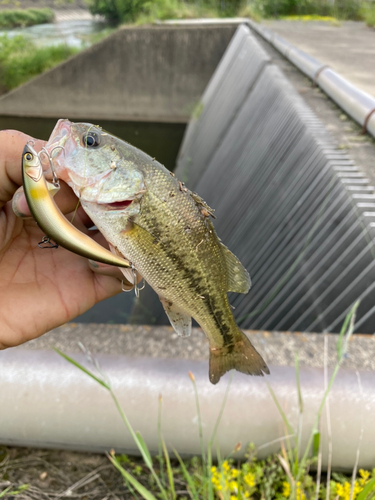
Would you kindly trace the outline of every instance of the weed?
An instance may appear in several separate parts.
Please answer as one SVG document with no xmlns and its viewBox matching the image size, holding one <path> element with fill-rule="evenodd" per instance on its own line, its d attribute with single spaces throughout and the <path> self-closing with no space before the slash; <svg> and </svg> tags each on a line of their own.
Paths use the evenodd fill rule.
<svg viewBox="0 0 375 500">
<path fill-rule="evenodd" d="M 4 10 L 0 11 L 0 28 L 5 28 L 22 27 L 53 22 L 54 18 L 54 14 L 52 10 L 48 8 L 32 9 L 26 9 Z"/>
<path fill-rule="evenodd" d="M 367 2 L 362 5 L 361 12 L 363 18 L 367 25 L 367 26 L 371 27 L 375 27 L 375 3 L 373 2 Z"/>
<path fill-rule="evenodd" d="M 57 46 L 41 47 L 36 47 L 34 43 L 21 35 L 11 38 L 5 35 L 0 36 L 0 81 L 6 90 L 10 90 L 24 83 L 33 77 L 55 66 L 77 52 L 78 50 L 63 44 Z"/>
<path fill-rule="evenodd" d="M 329 2 L 325 0 L 253 0 L 253 8 L 263 17 L 269 18 L 276 17 L 276 18 L 290 16 L 300 18 L 307 20 L 325 20 L 325 17 L 342 20 L 350 19 L 351 20 L 359 20 L 362 18 L 361 11 L 361 0 L 337 0 L 334 2 Z"/>
<path fill-rule="evenodd" d="M 118 23 L 133 23 L 142 24 L 158 20 L 174 18 L 180 19 L 184 18 L 207 17 L 219 17 L 236 16 L 247 6 L 247 11 L 242 15 L 248 15 L 254 17 L 253 9 L 247 4 L 246 0 L 143 0 L 89 0 L 90 11 L 94 14 L 98 14 L 102 15 L 111 22 Z"/>
</svg>

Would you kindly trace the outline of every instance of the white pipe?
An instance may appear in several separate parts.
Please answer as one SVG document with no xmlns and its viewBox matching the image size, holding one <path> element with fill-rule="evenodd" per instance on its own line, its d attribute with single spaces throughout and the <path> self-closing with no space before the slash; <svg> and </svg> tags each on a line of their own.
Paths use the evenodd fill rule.
<svg viewBox="0 0 375 500">
<path fill-rule="evenodd" d="M 285 57 L 312 80 L 335 102 L 370 134 L 375 138 L 375 98 L 369 94 L 359 89 L 326 65 L 323 64 L 304 52 L 300 50 L 270 30 L 261 26 L 249 19 L 247 22 L 249 26 L 263 37 L 281 53 Z"/>
<path fill-rule="evenodd" d="M 53 352 L 10 349 L 0 352 L 0 444 L 93 451 L 114 450 L 135 453 L 135 446 L 117 412 L 109 394 L 105 389 Z M 111 382 L 114 391 L 134 428 L 140 430 L 152 453 L 156 453 L 158 448 L 157 423 L 159 393 L 162 394 L 162 433 L 170 449 L 174 448 L 185 455 L 199 454 L 198 421 L 192 384 L 188 375 L 189 370 L 195 375 L 200 400 L 203 430 L 206 444 L 213 431 L 229 380 L 227 375 L 216 387 L 209 384 L 207 362 L 175 359 L 135 358 L 119 356 L 97 355 L 98 361 Z M 271 385 L 292 425 L 296 427 L 298 419 L 297 393 L 294 368 L 288 367 L 273 367 L 269 377 L 251 377 L 235 372 L 218 433 L 218 441 L 223 457 L 231 452 L 238 442 L 243 443 L 239 456 L 243 456 L 249 441 L 259 447 L 283 436 L 285 431 L 282 420 L 266 386 L 266 381 Z M 355 460 L 361 427 L 364 433 L 359 456 L 360 467 L 371 468 L 375 462 L 375 428 L 373 424 L 375 411 L 375 372 L 361 372 L 361 391 L 355 372 L 343 370 L 337 378 L 330 396 L 332 427 L 333 459 L 332 465 L 337 469 L 352 469 Z M 304 404 L 302 448 L 306 445 L 323 393 L 323 373 L 321 369 L 301 368 L 300 375 Z M 279 449 L 280 443 L 260 449 L 259 457 L 264 457 Z M 324 465 L 327 457 L 325 423 L 322 437 Z M 85 363 L 84 355 L 73 355 L 79 362 Z"/>
<path fill-rule="evenodd" d="M 326 68 L 318 76 L 317 81 L 321 89 L 335 101 L 339 104 L 341 108 L 351 116 L 356 121 L 363 126 L 367 115 L 373 110 L 375 110 L 375 99 L 367 93 L 360 90 L 330 68 Z"/>
</svg>

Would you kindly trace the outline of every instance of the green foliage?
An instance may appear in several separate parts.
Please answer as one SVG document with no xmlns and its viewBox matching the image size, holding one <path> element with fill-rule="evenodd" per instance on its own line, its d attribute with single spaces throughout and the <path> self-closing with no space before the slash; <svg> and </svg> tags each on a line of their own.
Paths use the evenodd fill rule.
<svg viewBox="0 0 375 500">
<path fill-rule="evenodd" d="M 336 17 L 341 20 L 362 20 L 361 11 L 361 0 L 335 0 L 332 14 Z"/>
<path fill-rule="evenodd" d="M 0 83 L 4 86 L 6 90 L 10 90 L 24 83 L 33 77 L 55 66 L 77 52 L 77 49 L 71 48 L 64 44 L 56 46 L 42 47 L 36 47 L 34 43 L 21 35 L 11 38 L 5 35 L 0 36 Z"/>
<path fill-rule="evenodd" d="M 108 20 L 115 23 L 148 22 L 158 19 L 161 20 L 171 18 L 215 17 L 223 17 L 239 15 L 240 11 L 247 5 L 247 0 L 89 0 L 90 11 L 94 14 L 99 14 L 104 16 Z"/>
<path fill-rule="evenodd" d="M 9 10 L 4 10 L 0 11 L 0 28 L 6 28 L 21 27 L 30 26 L 38 24 L 51 23 L 54 19 L 54 14 L 52 10 L 48 8 L 31 8 L 22 10 L 21 9 Z"/>
<path fill-rule="evenodd" d="M 361 12 L 362 17 L 365 21 L 368 27 L 375 27 L 375 2 L 369 2 L 362 5 Z"/>
<path fill-rule="evenodd" d="M 270 18 L 274 17 L 299 16 L 315 16 L 332 17 L 343 20 L 349 19 L 352 20 L 357 20 L 361 19 L 361 0 L 336 0 L 332 3 L 327 0 L 254 0 L 254 9 L 263 17 Z"/>
<path fill-rule="evenodd" d="M 134 22 L 138 16 L 144 12 L 144 6 L 147 0 L 91 0 L 89 4 L 90 10 L 92 14 L 98 14 L 104 16 L 109 21 L 114 23 L 129 22 Z"/>
<path fill-rule="evenodd" d="M 29 488 L 29 484 L 24 484 L 20 485 L 16 488 L 14 490 L 12 486 L 10 486 L 6 488 L 2 491 L 0 493 L 0 498 L 13 498 L 13 496 L 15 496 L 24 492 Z"/>
</svg>

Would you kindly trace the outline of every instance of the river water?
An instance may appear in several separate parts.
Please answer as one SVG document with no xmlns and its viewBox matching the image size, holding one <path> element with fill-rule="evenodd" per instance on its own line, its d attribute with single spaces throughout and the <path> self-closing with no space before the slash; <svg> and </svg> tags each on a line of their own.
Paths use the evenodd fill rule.
<svg viewBox="0 0 375 500">
<path fill-rule="evenodd" d="M 77 19 L 73 19 L 21 28 L 0 31 L 0 35 L 6 34 L 11 37 L 19 35 L 27 36 L 38 46 L 66 44 L 69 46 L 79 48 L 90 45 L 89 39 L 90 35 L 98 33 L 106 29 L 109 26 L 104 22 L 99 20 L 87 18 L 77 15 Z"/>
</svg>

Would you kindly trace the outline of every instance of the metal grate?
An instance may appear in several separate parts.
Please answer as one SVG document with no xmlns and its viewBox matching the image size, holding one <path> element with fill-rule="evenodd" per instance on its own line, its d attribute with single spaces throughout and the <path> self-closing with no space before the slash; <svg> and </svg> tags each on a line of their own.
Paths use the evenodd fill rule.
<svg viewBox="0 0 375 500">
<path fill-rule="evenodd" d="M 239 324 L 244 328 L 299 331 L 339 331 L 344 318 L 354 301 L 361 298 L 355 330 L 364 333 L 375 333 L 375 251 L 374 246 L 375 224 L 375 198 L 374 189 L 345 153 L 337 149 L 325 128 L 276 66 L 270 64 L 269 59 L 245 26 L 240 26 L 203 96 L 200 113 L 189 125 L 179 157 L 176 175 L 186 181 L 188 187 L 198 192 L 216 211 L 215 227 L 220 237 L 251 272 L 253 287 L 247 296 L 233 294 L 231 298 Z"/>
</svg>

